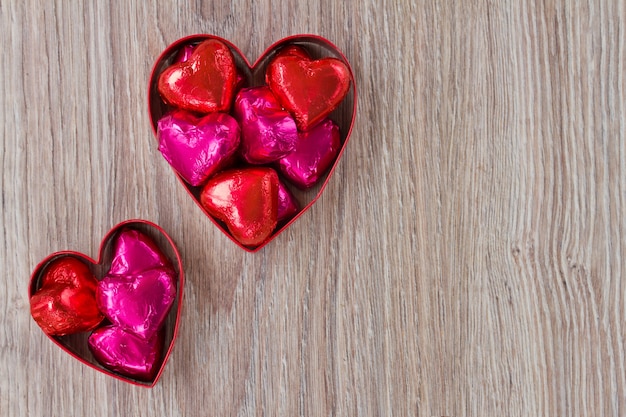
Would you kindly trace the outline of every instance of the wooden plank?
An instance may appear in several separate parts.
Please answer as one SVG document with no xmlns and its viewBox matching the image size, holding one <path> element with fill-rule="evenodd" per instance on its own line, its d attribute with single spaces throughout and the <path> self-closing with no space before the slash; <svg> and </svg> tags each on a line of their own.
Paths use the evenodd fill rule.
<svg viewBox="0 0 626 417">
<path fill-rule="evenodd" d="M 625 8 L 624 1 L 473 1 L 253 2 L 93 2 L 1 0 L 0 125 L 2 186 L 0 263 L 5 271 L 0 290 L 0 416 L 88 415 L 169 416 L 219 415 L 338 416 L 622 416 L 626 414 L 624 261 L 626 223 Z M 344 52 L 353 65 L 359 88 L 358 116 L 351 141 L 322 198 L 290 228 L 259 253 L 247 254 L 227 239 L 191 201 L 156 148 L 147 113 L 147 82 L 154 60 L 170 42 L 193 33 L 212 33 L 233 41 L 253 61 L 274 41 L 297 32 L 326 36 Z M 160 224 L 179 245 L 186 271 L 185 303 L 179 338 L 161 381 L 151 391 L 113 380 L 78 363 L 49 342 L 29 316 L 27 289 L 29 275 L 39 261 L 56 250 L 73 249 L 95 257 L 102 237 L 116 222 L 140 217 Z"/>
</svg>

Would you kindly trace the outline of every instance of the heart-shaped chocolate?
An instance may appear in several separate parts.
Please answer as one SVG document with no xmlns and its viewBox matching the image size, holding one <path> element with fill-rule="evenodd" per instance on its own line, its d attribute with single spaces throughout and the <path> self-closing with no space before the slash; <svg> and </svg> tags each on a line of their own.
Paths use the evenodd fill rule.
<svg viewBox="0 0 626 417">
<path fill-rule="evenodd" d="M 315 184 L 333 162 L 341 146 L 339 128 L 331 119 L 326 119 L 307 131 L 299 133 L 299 138 L 295 150 L 279 160 L 278 164 L 281 172 L 290 182 L 303 189 L 308 188 Z"/>
<path fill-rule="evenodd" d="M 207 211 L 220 220 L 226 223 L 229 230 L 240 243 L 247 245 L 259 245 L 267 239 L 276 226 L 278 219 L 278 198 L 279 182 L 277 174 L 273 169 L 265 167 L 251 167 L 222 172 L 211 178 L 204 187 L 201 196 L 201 203 Z"/>
<path fill-rule="evenodd" d="M 348 92 L 335 109 L 328 116 L 339 125 L 341 147 L 330 167 L 315 185 L 305 190 L 289 188 L 302 207 L 291 219 L 278 222 L 277 227 L 268 238 L 258 245 L 247 245 L 237 240 L 229 230 L 227 225 L 209 212 L 200 202 L 202 188 L 190 185 L 177 173 L 178 178 L 186 188 L 192 198 L 211 220 L 229 237 L 238 245 L 244 249 L 251 252 L 259 250 L 297 220 L 321 195 L 333 173 L 344 151 L 352 130 L 356 114 L 357 93 L 354 76 L 347 60 L 337 47 L 327 40 L 316 35 L 297 35 L 280 40 L 268 48 L 252 66 L 237 47 L 222 38 L 210 35 L 194 35 L 179 40 L 168 46 L 155 63 L 149 83 L 149 111 L 154 133 L 157 134 L 157 123 L 165 114 L 176 108 L 161 98 L 158 88 L 159 76 L 174 64 L 189 55 L 190 46 L 200 45 L 207 40 L 218 40 L 228 47 L 234 58 L 237 72 L 244 80 L 241 84 L 242 88 L 264 86 L 268 65 L 277 57 L 295 57 L 313 62 L 330 58 L 337 59 L 345 65 L 349 75 Z M 231 168 L 243 168 L 241 164 Z"/>
<path fill-rule="evenodd" d="M 220 41 L 210 40 L 196 47 L 190 57 L 182 62 L 176 63 L 160 74 L 158 82 L 158 89 L 161 95 L 168 103 L 183 109 L 200 113 L 219 112 L 226 112 L 230 109 L 235 88 L 237 84 L 237 72 L 233 56 L 229 48 Z"/>
<path fill-rule="evenodd" d="M 264 164 L 273 162 L 289 154 L 295 149 L 298 138 L 298 133 L 295 121 L 287 111 L 283 110 L 271 91 L 268 87 L 254 87 L 240 90 L 235 100 L 234 111 L 235 117 L 241 126 L 241 154 L 246 161 L 252 164 Z"/>
<path fill-rule="evenodd" d="M 236 120 L 227 114 L 223 113 L 211 113 L 199 118 L 186 111 L 177 110 L 169 113 L 158 121 L 158 129 L 159 149 L 163 156 L 185 181 L 193 186 L 201 186 L 207 178 L 228 164 L 237 150 L 240 142 L 240 127 Z"/>
<path fill-rule="evenodd" d="M 97 304 L 100 309 L 112 323 L 145 339 L 149 339 L 160 329 L 175 298 L 175 292 L 174 275 L 172 270 L 163 268 L 149 270 L 135 275 L 108 275 L 99 282 L 97 294 Z"/>
<path fill-rule="evenodd" d="M 105 317 L 97 307 L 95 295 L 98 283 L 95 277 L 86 264 L 73 257 L 67 257 L 54 260 L 47 268 L 41 282 L 41 286 L 30 299 L 31 313 L 34 319 L 46 334 L 53 336 L 62 336 L 91 330 L 100 324 Z"/>
<path fill-rule="evenodd" d="M 42 288 L 51 269 L 57 262 L 79 262 L 87 267 L 94 277 L 104 277 L 107 273 L 124 275 L 137 274 L 147 271 L 166 269 L 173 269 L 175 277 L 172 282 L 175 292 L 173 303 L 162 327 L 163 347 L 152 365 L 150 357 L 145 357 L 146 364 L 145 372 L 139 374 L 115 372 L 101 365 L 89 349 L 89 333 L 85 332 L 62 336 L 47 336 L 63 350 L 81 362 L 101 372 L 127 382 L 148 387 L 154 386 L 162 373 L 173 347 L 177 333 L 182 304 L 184 277 L 180 256 L 171 238 L 158 225 L 142 220 L 130 220 L 121 223 L 112 228 L 103 239 L 100 248 L 98 260 L 94 260 L 86 255 L 77 252 L 67 251 L 53 253 L 36 266 L 32 274 L 29 286 L 29 299 L 33 299 Z M 125 234 L 137 233 L 149 237 L 146 239 L 117 239 Z M 134 253 L 133 262 L 128 262 L 129 257 L 115 256 L 123 252 Z M 140 362 L 134 359 L 128 363 L 133 367 Z M 138 345 L 134 352 L 147 352 Z M 94 332 L 101 332 L 104 327 L 98 327 Z M 113 326 L 122 331 L 122 327 Z M 113 349 L 108 350 L 114 355 Z M 89 302 L 96 303 L 95 299 Z M 106 321 L 100 325 L 105 326 Z M 154 336 L 149 342 L 153 342 Z M 114 340 L 108 337 L 109 341 Z"/>
<path fill-rule="evenodd" d="M 174 301 L 176 293 L 175 278 L 175 272 L 168 260 L 164 258 L 161 252 L 147 236 L 135 230 L 128 229 L 120 232 L 115 242 L 112 266 L 108 273 L 98 284 L 96 294 L 96 300 L 98 307 L 112 323 L 146 340 L 152 338 L 160 329 Z"/>
<path fill-rule="evenodd" d="M 351 80 L 351 74 L 347 66 L 341 60 L 334 58 L 327 58 L 312 60 L 290 51 L 288 53 L 278 56 L 269 64 L 266 74 L 266 82 L 282 106 L 294 115 L 298 128 L 302 131 L 306 131 L 321 121 L 336 108 L 348 92 Z"/>
<path fill-rule="evenodd" d="M 96 329 L 89 337 L 89 346 L 96 359 L 109 369 L 134 378 L 141 381 L 151 381 L 158 371 L 163 349 L 163 331 L 149 339 L 142 338 L 117 326 L 106 326 Z"/>
</svg>

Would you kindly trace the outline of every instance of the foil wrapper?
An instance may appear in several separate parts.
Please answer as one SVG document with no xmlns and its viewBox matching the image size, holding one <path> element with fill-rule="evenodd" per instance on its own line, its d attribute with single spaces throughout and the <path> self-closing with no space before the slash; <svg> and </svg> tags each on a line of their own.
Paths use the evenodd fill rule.
<svg viewBox="0 0 626 417">
<path fill-rule="evenodd" d="M 41 286 L 38 290 L 30 299 L 30 308 L 32 317 L 47 335 L 62 336 L 91 330 L 100 324 L 104 317 L 96 306 L 95 297 L 97 280 L 86 264 L 73 257 L 63 257 L 52 262 L 46 269 L 41 281 Z"/>
<path fill-rule="evenodd" d="M 123 229 L 116 238 L 113 249 L 113 259 L 108 274 L 98 283 L 96 291 L 96 304 L 113 325 L 96 329 L 89 338 L 89 346 L 94 356 L 103 366 L 126 376 L 144 380 L 150 380 L 161 361 L 162 339 L 158 335 L 162 332 L 164 323 L 176 297 L 176 273 L 168 259 L 148 236 L 134 229 Z"/>
<path fill-rule="evenodd" d="M 248 163 L 255 164 L 264 164 L 273 162 L 290 153 L 295 148 L 298 137 L 298 131 L 294 120 L 288 112 L 284 110 L 268 87 L 255 87 L 241 90 L 236 97 L 234 107 L 234 115 L 241 126 L 242 133 L 241 138 L 241 154 Z"/>
<path fill-rule="evenodd" d="M 253 167 L 240 169 L 224 171 L 209 179 L 202 191 L 200 197 L 201 203 L 208 213 L 225 223 L 232 236 L 244 245 L 259 245 L 268 238 L 277 225 L 278 195 L 279 182 L 277 174 L 272 168 L 262 167 Z"/>
<path fill-rule="evenodd" d="M 171 269 L 163 268 L 158 268 L 131 275 L 108 275 L 99 282 L 96 299 L 98 307 L 112 323 L 127 331 L 131 332 L 144 339 L 150 339 L 161 328 L 174 301 L 176 294 L 175 278 L 174 273 Z"/>
<path fill-rule="evenodd" d="M 164 340 L 162 332 L 147 340 L 124 330 L 116 326 L 107 326 L 96 329 L 90 336 L 88 342 L 89 348 L 96 360 L 108 369 L 129 377 L 144 381 L 151 381 L 157 373 L 162 360 Z"/>
<path fill-rule="evenodd" d="M 281 182 L 279 180 L 278 195 L 278 201 L 277 218 L 278 222 L 287 221 L 289 220 L 300 210 L 299 205 L 296 199 L 286 186 Z"/>
<path fill-rule="evenodd" d="M 151 238 L 139 231 L 132 229 L 125 229 L 120 232 L 115 241 L 114 250 L 111 266 L 108 272 L 109 275 L 132 275 L 155 268 L 167 267 L 171 269 L 171 264 L 169 260 L 161 251 Z"/>
<path fill-rule="evenodd" d="M 238 76 L 234 58 L 229 48 L 221 41 L 214 39 L 209 39 L 197 45 L 187 60 L 173 64 L 162 72 L 157 83 L 157 88 L 160 95 L 165 102 L 175 107 L 199 113 L 228 112 L 232 104 L 232 100 L 237 87 Z"/>
<path fill-rule="evenodd" d="M 197 117 L 185 111 L 178 110 L 169 113 L 159 120 L 157 127 L 157 134 L 159 141 L 159 150 L 167 161 L 186 182 L 193 186 L 201 186 L 207 178 L 228 165 L 232 160 L 239 146 L 240 140 L 240 127 L 236 120 L 227 114 L 223 113 L 211 113 L 203 117 Z"/>
<path fill-rule="evenodd" d="M 192 44 L 188 44 L 181 48 L 178 52 L 175 58 L 173 63 L 179 63 L 186 62 L 190 59 L 192 55 L 194 50 L 196 49 L 196 45 Z"/>
<path fill-rule="evenodd" d="M 268 66 L 266 73 L 266 82 L 282 106 L 293 115 L 300 131 L 307 131 L 325 118 L 338 106 L 349 91 L 351 78 L 348 67 L 340 60 L 333 58 L 325 58 L 318 60 L 311 60 L 305 56 L 288 50 L 277 55 Z"/>
<path fill-rule="evenodd" d="M 301 189 L 305 189 L 315 185 L 327 171 L 335 160 L 341 147 L 340 133 L 337 125 L 331 119 L 327 119 L 306 132 L 301 132 L 300 136 L 296 149 L 290 154 L 279 160 L 278 164 L 280 171 L 285 177 L 289 181 Z"/>
</svg>

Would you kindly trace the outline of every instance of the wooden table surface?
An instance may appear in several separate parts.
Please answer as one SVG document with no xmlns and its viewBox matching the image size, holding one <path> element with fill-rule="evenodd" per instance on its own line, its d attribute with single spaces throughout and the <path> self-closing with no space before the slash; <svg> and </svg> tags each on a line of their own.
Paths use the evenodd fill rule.
<svg viewBox="0 0 626 417">
<path fill-rule="evenodd" d="M 97 2 L 0 0 L 0 108 L 2 188 L 0 255 L 0 416 L 626 416 L 625 298 L 626 202 L 626 3 L 618 0 L 414 1 L 207 2 Z M 151 67 L 163 49 L 178 38 L 195 33 L 213 33 L 234 42 L 252 61 L 277 39 L 296 33 L 315 33 L 332 40 L 345 54 L 355 70 L 359 94 L 358 113 L 351 140 L 321 199 L 285 232 L 258 253 L 247 253 L 231 242 L 199 211 L 157 150 L 147 113 L 146 90 Z M 177 241 L 187 276 L 179 337 L 161 380 L 150 390 L 112 379 L 76 361 L 50 342 L 30 317 L 27 290 L 29 275 L 38 262 L 54 251 L 70 249 L 96 256 L 102 236 L 118 221 L 139 217 L 158 223 Z"/>
</svg>

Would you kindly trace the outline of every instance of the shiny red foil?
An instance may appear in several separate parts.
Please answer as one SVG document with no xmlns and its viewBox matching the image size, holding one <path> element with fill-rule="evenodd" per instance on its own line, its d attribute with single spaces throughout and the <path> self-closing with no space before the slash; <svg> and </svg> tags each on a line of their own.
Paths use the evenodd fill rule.
<svg viewBox="0 0 626 417">
<path fill-rule="evenodd" d="M 123 375 L 143 381 L 151 381 L 158 371 L 163 352 L 163 332 L 147 340 L 124 330 L 116 326 L 107 326 L 96 329 L 90 336 L 88 342 L 89 348 L 98 362 L 107 368 Z"/>
<path fill-rule="evenodd" d="M 317 60 L 311 60 L 292 50 L 288 50 L 275 58 L 269 65 L 266 72 L 266 82 L 282 106 L 293 115 L 300 130 L 306 131 L 318 123 L 332 112 L 341 102 L 348 92 L 351 81 L 351 75 L 347 66 L 341 61 L 335 58 L 325 58 Z"/>
<path fill-rule="evenodd" d="M 288 56 L 295 56 L 305 60 L 311 60 L 311 58 L 307 51 L 303 48 L 299 46 L 295 45 L 287 45 L 279 50 L 277 54 L 275 55 L 274 59 L 279 57 Z"/>
<path fill-rule="evenodd" d="M 176 56 L 173 63 L 179 63 L 188 61 L 196 48 L 196 44 L 188 44 L 182 47 Z M 238 70 L 237 74 L 235 91 L 237 91 L 245 84 L 245 79 Z"/>
<path fill-rule="evenodd" d="M 279 182 L 277 174 L 273 169 L 264 167 L 252 167 L 221 172 L 208 180 L 200 195 L 201 203 L 208 213 L 224 222 L 234 238 L 244 245 L 259 245 L 270 236 L 277 224 L 278 206 L 278 194 Z"/>
<path fill-rule="evenodd" d="M 96 306 L 95 296 L 97 280 L 86 264 L 73 257 L 64 257 L 54 261 L 47 267 L 39 289 L 30 299 L 31 315 L 44 332 L 49 335 L 60 336 L 92 330 L 105 318 Z"/>
<path fill-rule="evenodd" d="M 234 115 L 241 126 L 242 131 L 241 140 L 241 154 L 246 161 L 252 164 L 263 164 L 272 162 L 290 153 L 295 147 L 298 140 L 298 131 L 294 120 L 288 112 L 284 110 L 267 86 L 242 89 L 237 95 L 234 106 Z"/>
<path fill-rule="evenodd" d="M 298 144 L 295 150 L 290 154 L 279 160 L 278 164 L 281 173 L 293 184 L 302 189 L 306 189 L 316 184 L 327 171 L 334 161 L 341 147 L 340 134 L 338 126 L 331 119 L 326 119 L 308 131 L 300 133 Z"/>
<path fill-rule="evenodd" d="M 208 177 L 225 167 L 232 159 L 239 147 L 240 141 L 240 127 L 236 120 L 226 113 L 211 113 L 203 117 L 198 117 L 186 111 L 177 110 L 167 114 L 158 121 L 158 128 L 159 150 L 168 162 L 186 182 L 193 186 L 198 186 L 204 183 Z"/>
<path fill-rule="evenodd" d="M 176 107 L 200 113 L 221 112 L 228 112 L 237 86 L 238 76 L 233 55 L 229 48 L 223 43 L 215 39 L 209 39 L 199 44 L 186 61 L 175 63 L 162 72 L 159 77 L 157 86 L 159 93 L 165 102 Z"/>
<path fill-rule="evenodd" d="M 144 339 L 151 339 L 162 326 L 173 303 L 176 295 L 175 272 L 169 262 L 152 241 L 139 231 L 129 229 L 121 232 L 115 244 L 114 256 L 110 272 L 97 284 L 96 299 L 99 308 L 112 323 Z"/>
</svg>

